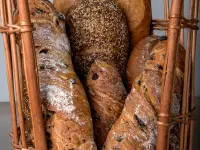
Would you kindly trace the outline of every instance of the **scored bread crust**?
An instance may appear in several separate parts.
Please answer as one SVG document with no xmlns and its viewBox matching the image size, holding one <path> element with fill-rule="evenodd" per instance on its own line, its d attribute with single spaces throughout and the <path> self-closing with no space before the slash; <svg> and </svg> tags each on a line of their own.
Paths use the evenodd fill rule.
<svg viewBox="0 0 200 150">
<path fill-rule="evenodd" d="M 86 79 L 90 67 L 94 60 L 99 59 L 106 61 L 110 61 L 117 65 L 118 68 L 121 75 L 125 75 L 124 74 L 126 68 L 128 47 L 129 46 L 128 41 L 128 29 L 125 17 L 120 9 L 113 1 L 107 0 L 84 0 L 72 6 L 67 15 L 67 25 L 69 26 L 70 38 L 73 53 L 74 57 L 74 63 L 78 74 L 82 79 Z"/>
<path fill-rule="evenodd" d="M 150 34 L 151 15 L 151 9 L 150 0 L 114 0 L 117 4 L 122 10 L 126 17 L 128 25 L 130 38 L 130 50 L 132 51 L 135 45 L 138 44 L 139 41 Z"/>
<path fill-rule="evenodd" d="M 45 0 L 28 0 L 29 4 L 32 24 L 36 30 L 33 33 L 39 79 L 41 101 L 44 121 L 45 125 L 47 142 L 48 149 L 57 150 L 82 149 L 85 150 L 95 150 L 96 148 L 93 135 L 93 128 L 90 110 L 86 95 L 81 83 L 75 73 L 74 70 L 71 59 L 70 43 L 65 33 L 65 17 L 57 12 L 51 3 Z M 30 109 L 28 101 L 29 101 L 27 93 L 26 84 L 25 79 L 24 81 L 23 90 L 24 88 L 23 97 L 23 109 L 25 120 L 25 132 L 28 145 L 34 147 L 34 139 L 32 129 L 31 120 Z M 21 44 L 21 39 L 18 38 L 19 49 L 22 50 Z M 18 22 L 18 17 L 17 15 L 15 21 Z"/>
<path fill-rule="evenodd" d="M 94 60 L 96 61 L 92 64 L 88 74 L 87 81 L 88 94 L 91 107 L 93 120 L 95 139 L 98 148 L 101 149 L 106 139 L 108 133 L 113 124 L 117 119 L 121 113 L 127 94 L 126 90 L 119 73 L 115 66 L 112 63 L 106 62 L 99 60 Z"/>
</svg>

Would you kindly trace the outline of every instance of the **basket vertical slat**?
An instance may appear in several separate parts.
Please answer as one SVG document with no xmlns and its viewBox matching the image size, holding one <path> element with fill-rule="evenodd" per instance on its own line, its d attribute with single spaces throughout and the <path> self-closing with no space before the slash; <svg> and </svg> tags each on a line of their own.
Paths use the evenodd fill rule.
<svg viewBox="0 0 200 150">
<path fill-rule="evenodd" d="M 18 0 L 18 5 L 19 13 L 20 23 L 22 30 L 27 31 L 21 33 L 21 37 L 23 46 L 23 58 L 25 71 L 25 75 L 27 86 L 27 88 L 29 99 L 30 108 L 32 121 L 35 146 L 37 150 L 47 150 L 47 148 L 44 125 L 43 121 L 41 105 L 39 95 L 40 95 L 38 85 L 39 85 L 37 77 L 37 73 L 36 66 L 34 50 L 33 38 L 31 29 L 31 25 L 29 9 L 28 2 L 27 0 Z"/>
<path fill-rule="evenodd" d="M 181 29 L 180 38 L 180 44 L 184 46 L 184 28 Z M 182 16 L 184 16 L 184 1 L 182 4 Z"/>
<path fill-rule="evenodd" d="M 164 0 L 164 19 L 168 21 L 169 19 L 169 0 Z M 168 30 L 166 30 L 165 33 L 166 37 L 168 34 Z M 167 143 L 169 143 L 169 136 L 167 139 Z M 169 144 L 167 144 L 167 149 L 169 149 Z M 168 134 L 170 134 L 170 132 L 168 129 Z M 164 88 L 163 86 L 162 89 Z"/>
<path fill-rule="evenodd" d="M 188 28 L 187 42 L 186 51 L 185 66 L 184 83 L 183 95 L 182 108 L 182 115 L 188 114 L 189 112 L 189 105 L 191 89 L 190 86 L 191 88 L 191 64 L 192 58 L 191 60 L 192 54 L 192 44 L 193 40 L 192 33 L 192 29 Z M 181 126 L 180 141 L 180 149 L 184 150 L 188 149 L 188 141 L 187 143 L 188 137 L 188 132 L 189 124 L 183 124 L 182 122 Z M 190 0 L 190 6 L 189 15 L 190 19 L 195 19 L 193 18 L 194 14 L 194 0 Z M 188 118 L 187 116 L 182 120 L 188 122 Z"/>
<path fill-rule="evenodd" d="M 163 83 L 163 89 L 162 93 L 161 102 L 160 112 L 158 116 L 159 117 L 158 128 L 157 146 L 156 149 L 159 150 L 166 150 L 168 147 L 169 122 L 169 118 L 171 102 L 173 88 L 174 72 L 175 65 L 176 59 L 176 53 L 178 45 L 177 44 L 179 40 L 180 27 L 180 23 L 181 17 L 180 19 L 181 12 L 182 0 L 173 0 L 172 3 L 170 18 L 168 29 L 168 33 L 167 50 L 167 56 L 165 62 L 165 64 L 163 74 L 162 85 Z"/>
<path fill-rule="evenodd" d="M 19 119 L 20 131 L 21 143 L 23 147 L 23 148 L 27 148 L 27 145 L 25 137 L 24 121 L 24 117 L 22 109 L 22 100 L 20 88 L 19 73 L 18 62 L 17 55 L 16 40 L 15 33 L 11 33 L 10 36 L 11 53 L 13 62 L 14 80 L 15 84 L 15 88 L 16 94 L 17 104 Z M 8 24 L 13 24 L 12 13 L 11 1 L 10 0 L 6 0 L 6 5 L 8 18 Z M 13 29 L 12 30 L 11 26 L 9 30 L 12 31 Z"/>
<path fill-rule="evenodd" d="M 18 144 L 19 142 L 17 127 L 17 120 L 16 111 L 15 102 L 14 89 L 14 85 L 12 68 L 11 53 L 9 42 L 9 38 L 7 34 L 8 33 L 3 33 L 4 47 L 6 63 L 6 70 L 8 86 L 9 94 L 10 106 L 11 116 L 12 126 L 13 138 L 13 142 L 14 144 Z M 7 19 L 5 15 L 5 5 L 3 0 L 0 0 L 0 9 L 2 26 L 5 26 L 7 23 Z"/>
<path fill-rule="evenodd" d="M 168 20 L 169 18 L 169 0 L 164 0 L 164 16 L 165 20 Z M 167 32 L 168 32 L 166 29 L 165 34 L 167 37 Z"/>
<path fill-rule="evenodd" d="M 192 77 L 191 82 L 192 86 L 191 90 L 192 88 L 191 95 L 191 105 L 190 110 L 193 110 L 195 107 L 195 64 L 196 48 L 197 34 L 197 30 L 193 30 L 192 33 L 193 38 L 192 47 Z M 193 148 L 193 141 L 194 125 L 194 120 L 191 120 L 190 125 L 190 129 L 189 144 L 189 150 L 192 150 Z M 194 19 L 198 19 L 198 14 L 199 4 L 199 0 L 195 0 L 194 13 Z"/>
</svg>

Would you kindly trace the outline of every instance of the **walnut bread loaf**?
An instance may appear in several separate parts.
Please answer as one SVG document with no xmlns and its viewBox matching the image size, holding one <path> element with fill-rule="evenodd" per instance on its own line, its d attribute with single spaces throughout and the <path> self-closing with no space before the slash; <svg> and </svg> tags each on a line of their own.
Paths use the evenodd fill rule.
<svg viewBox="0 0 200 150">
<path fill-rule="evenodd" d="M 139 122 L 143 125 L 137 126 L 132 123 L 130 128 L 126 127 L 131 123 L 127 119 L 133 120 L 134 111 L 135 107 L 139 106 L 141 101 L 145 101 L 152 107 L 148 107 L 145 105 L 142 109 L 137 108 L 136 110 L 141 113 L 142 111 L 147 112 L 146 116 L 147 118 L 152 116 L 152 110 L 155 114 L 155 119 L 158 113 L 160 108 L 161 92 L 161 88 L 162 74 L 164 66 L 164 62 L 166 57 L 166 48 L 167 42 L 165 37 L 158 37 L 153 36 L 143 39 L 136 47 L 136 50 L 132 56 L 131 61 L 134 61 L 129 63 L 128 69 L 132 70 L 128 72 L 134 73 L 133 76 L 134 79 L 131 79 L 130 84 L 132 81 L 132 89 L 126 100 L 125 106 L 119 119 L 116 121 L 108 135 L 105 145 L 105 149 L 110 149 L 115 148 L 120 150 L 125 149 L 131 150 L 138 149 L 147 149 L 154 150 L 155 148 L 157 132 L 156 124 L 155 122 L 147 123 L 147 124 L 139 117 Z M 180 44 L 178 51 L 178 55 L 176 63 L 174 88 L 173 93 L 171 113 L 180 113 L 181 109 L 181 105 L 183 85 L 184 67 L 185 51 Z M 170 150 L 179 150 L 179 136 L 178 131 L 181 129 L 177 126 L 170 126 L 171 130 L 170 139 Z M 155 137 L 153 136 L 153 140 L 149 141 L 148 135 L 155 135 Z M 131 106 L 131 104 L 127 105 L 128 101 L 135 101 L 134 105 Z M 148 125 L 153 126 L 153 129 L 148 131 L 145 129 L 149 129 Z M 141 129 L 144 132 L 142 136 L 140 132 L 136 132 Z M 116 137 L 121 137 L 118 143 Z M 126 141 L 127 132 L 129 136 Z M 147 107 L 151 110 L 146 111 Z M 140 52 L 139 47 L 140 43 L 141 45 Z M 129 113 L 128 110 L 132 110 Z"/>
<path fill-rule="evenodd" d="M 149 57 L 150 53 L 155 45 L 159 42 L 159 37 L 157 36 L 152 35 L 144 38 L 136 45 L 133 51 L 132 51 L 128 61 L 126 75 L 127 73 L 127 83 L 128 89 L 130 89 L 132 88 L 132 84 L 137 76 L 139 76 L 142 72 L 144 68 L 144 65 L 146 61 Z"/>
<path fill-rule="evenodd" d="M 113 1 L 109 0 L 82 0 L 82 1 L 74 5 L 69 11 L 67 15 L 67 24 L 70 30 L 70 40 L 74 57 L 74 64 L 78 74 L 81 78 L 86 80 L 89 69 L 94 60 L 98 59 L 106 61 L 110 61 L 115 64 L 116 64 L 121 75 L 124 75 L 126 68 L 126 64 L 128 48 L 128 29 L 125 17 L 120 9 Z"/>
<path fill-rule="evenodd" d="M 155 150 L 156 138 L 156 122 L 157 120 L 155 111 L 142 94 L 138 93 L 134 87 L 133 87 L 126 100 L 124 108 L 119 118 L 112 127 L 107 137 L 106 141 L 104 145 L 104 150 Z"/>
<path fill-rule="evenodd" d="M 160 106 L 161 94 L 162 78 L 162 74 L 164 66 L 165 57 L 166 55 L 167 41 L 165 40 L 161 40 L 155 45 L 149 54 L 149 57 L 143 65 L 143 70 L 139 76 L 134 79 L 133 85 L 137 90 L 139 92 L 144 94 L 146 98 L 152 105 L 156 111 L 157 112 L 159 112 Z M 184 68 L 185 51 L 181 45 L 179 47 L 177 60 L 176 65 L 175 74 L 174 91 L 172 103 L 173 109 L 172 107 L 172 112 L 174 113 L 178 113 L 180 112 L 180 108 L 182 93 L 183 88 Z"/>
<path fill-rule="evenodd" d="M 128 24 L 130 39 L 130 50 L 132 51 L 135 45 L 138 44 L 139 41 L 150 34 L 151 15 L 151 7 L 150 0 L 114 0 L 117 4 L 122 10 L 126 17 Z"/>
<path fill-rule="evenodd" d="M 111 63 L 99 60 L 95 60 L 90 69 L 88 74 L 87 83 L 89 99 L 91 104 L 91 108 L 93 120 L 94 131 L 96 143 L 98 148 L 101 149 L 106 139 L 108 133 L 113 124 L 117 119 L 121 113 L 127 94 L 125 87 L 122 82 L 122 80 L 119 73 L 115 66 Z"/>
<path fill-rule="evenodd" d="M 57 150 L 96 150 L 93 134 L 93 128 L 90 110 L 86 95 L 80 81 L 76 75 L 72 64 L 71 57 L 70 46 L 69 41 L 65 33 L 65 29 L 64 16 L 58 13 L 50 2 L 43 0 L 29 0 L 29 4 L 31 16 L 31 20 L 36 30 L 33 33 L 37 62 L 40 88 L 41 100 L 44 120 L 46 128 L 46 135 L 48 143 L 48 149 Z M 23 109 L 25 118 L 26 138 L 28 145 L 34 147 L 34 140 L 32 130 L 31 119 L 25 80 L 24 83 L 24 92 Z M 20 40 L 18 38 L 19 47 L 21 50 Z M 16 23 L 18 20 L 18 16 L 16 16 Z"/>
</svg>

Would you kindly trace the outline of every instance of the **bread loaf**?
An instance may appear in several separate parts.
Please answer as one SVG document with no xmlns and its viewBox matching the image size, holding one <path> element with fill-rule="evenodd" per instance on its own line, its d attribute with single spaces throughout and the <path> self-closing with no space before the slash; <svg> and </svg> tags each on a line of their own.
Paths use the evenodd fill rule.
<svg viewBox="0 0 200 150">
<path fill-rule="evenodd" d="M 147 118 L 152 118 L 156 120 L 156 115 L 159 111 L 160 107 L 161 93 L 162 70 L 163 72 L 164 63 L 166 55 L 166 49 L 167 41 L 161 39 L 151 50 L 143 48 L 140 50 L 147 50 L 147 52 L 143 52 L 138 53 L 139 57 L 143 61 L 139 62 L 135 61 L 132 67 L 139 64 L 144 66 L 135 69 L 141 72 L 139 76 L 135 78 L 132 88 L 131 92 L 126 100 L 126 103 L 120 118 L 116 121 L 108 135 L 105 145 L 105 149 L 118 149 L 120 150 L 125 149 L 129 150 L 140 149 L 154 150 L 155 148 L 157 132 L 156 122 L 152 121 L 147 122 L 146 119 L 142 119 L 141 114 L 146 113 L 144 116 Z M 182 96 L 183 84 L 184 67 L 185 51 L 180 44 L 178 51 L 178 55 L 176 65 L 174 88 L 173 93 L 171 113 L 180 113 L 180 109 Z M 177 126 L 172 125 L 171 128 L 169 141 L 170 145 L 170 150 L 179 150 L 179 136 L 178 131 L 181 129 Z M 139 115 L 138 119 L 134 118 L 136 111 Z M 139 125 L 135 124 L 136 120 L 139 120 Z M 141 105 L 145 107 L 137 108 Z M 134 56 L 137 57 L 137 55 Z M 140 104 L 143 103 L 143 105 Z"/>
<path fill-rule="evenodd" d="M 140 94 L 133 86 L 132 89 L 127 98 L 125 102 L 125 105 L 121 115 L 113 125 L 108 135 L 103 149 L 106 150 L 115 150 L 113 149 L 122 150 L 155 150 L 156 148 L 157 129 L 157 125 L 156 121 L 157 121 L 156 113 L 151 105 L 142 94 Z M 169 149 L 172 150 L 179 150 L 179 135 L 177 126 L 171 126 L 170 141 Z"/>
<path fill-rule="evenodd" d="M 45 0 L 29 0 L 29 4 L 31 16 L 31 20 L 36 30 L 33 33 L 37 62 L 39 79 L 41 103 L 42 103 L 43 116 L 46 128 L 46 134 L 48 146 L 48 149 L 57 150 L 68 150 L 73 149 L 92 150 L 96 149 L 93 136 L 93 128 L 89 105 L 83 88 L 74 71 L 71 59 L 70 44 L 65 32 L 64 17 L 55 10 L 51 3 Z M 28 96 L 26 90 L 26 83 L 24 80 L 24 91 L 23 110 L 25 118 L 25 132 L 28 145 L 34 147 L 34 140 L 32 130 L 30 110 Z M 19 48 L 22 49 L 20 40 L 18 38 Z M 18 16 L 16 16 L 16 22 L 17 20 Z"/>
<path fill-rule="evenodd" d="M 150 53 L 149 57 L 146 61 L 143 68 L 143 72 L 137 77 L 136 78 L 133 85 L 139 92 L 144 94 L 146 98 L 152 105 L 156 110 L 158 113 L 160 106 L 161 93 L 162 79 L 162 73 L 164 65 L 165 58 L 166 52 L 167 41 L 162 41 L 161 39 L 154 47 Z M 179 64 L 179 63 L 184 61 L 185 52 L 181 46 L 179 46 L 178 55 L 176 64 L 175 75 L 174 91 L 173 100 L 173 107 L 172 112 L 175 113 L 179 113 L 180 109 L 180 104 L 181 98 L 183 87 L 183 82 L 184 72 L 182 72 L 184 67 L 184 62 L 183 64 Z M 179 66 L 183 66 L 181 68 L 177 67 Z"/>
<path fill-rule="evenodd" d="M 87 83 L 89 98 L 91 105 L 93 121 L 95 138 L 98 148 L 101 149 L 106 139 L 108 133 L 113 124 L 117 119 L 121 113 L 127 94 L 126 90 L 122 82 L 122 80 L 119 73 L 115 66 L 111 63 L 106 62 L 98 60 L 94 60 L 96 61 L 92 64 L 88 74 Z"/>
<path fill-rule="evenodd" d="M 119 118 L 112 127 L 107 137 L 104 147 L 105 150 L 155 150 L 156 138 L 156 127 L 157 129 L 156 122 L 157 120 L 155 111 L 142 94 L 138 93 L 134 87 L 133 87 L 126 100 L 124 108 Z"/>
<path fill-rule="evenodd" d="M 130 49 L 133 50 L 133 47 L 141 40 L 145 37 L 149 35 L 150 33 L 151 15 L 151 9 L 150 0 L 114 0 L 117 4 L 122 10 L 126 17 L 128 24 L 129 31 L 130 35 Z"/>
<path fill-rule="evenodd" d="M 82 0 L 82 1 L 74 5 L 70 10 L 67 15 L 67 23 L 70 29 L 70 38 L 72 49 L 74 56 L 74 60 L 76 69 L 81 78 L 86 78 L 89 69 L 94 60 L 99 59 L 106 61 L 110 61 L 115 64 L 116 64 L 121 74 L 124 75 L 126 65 L 128 46 L 128 30 L 125 17 L 121 11 L 113 1 L 109 0 Z"/>
<path fill-rule="evenodd" d="M 60 12 L 66 16 L 69 10 L 73 5 L 79 1 L 81 0 L 53 0 L 53 4 L 57 11 Z"/>
<path fill-rule="evenodd" d="M 139 42 L 135 47 L 133 51 L 132 51 L 129 59 L 128 62 L 126 74 L 127 74 L 127 81 L 128 89 L 130 89 L 132 88 L 132 84 L 137 76 L 139 76 L 142 72 L 144 68 L 144 65 L 146 61 L 149 57 L 150 53 L 155 45 L 159 42 L 159 37 L 154 35 L 146 37 Z"/>
</svg>

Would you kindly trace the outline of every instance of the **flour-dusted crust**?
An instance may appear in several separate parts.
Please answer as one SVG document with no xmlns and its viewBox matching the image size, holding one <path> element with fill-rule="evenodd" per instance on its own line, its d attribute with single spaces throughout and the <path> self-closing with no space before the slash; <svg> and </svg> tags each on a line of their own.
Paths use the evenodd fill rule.
<svg viewBox="0 0 200 150">
<path fill-rule="evenodd" d="M 57 12 L 51 3 L 45 0 L 30 0 L 29 4 L 31 16 L 31 20 L 36 30 L 33 33 L 37 61 L 37 65 L 39 78 L 40 94 L 42 106 L 44 122 L 45 122 L 48 149 L 57 150 L 68 150 L 72 149 L 91 150 L 95 150 L 96 147 L 93 136 L 93 128 L 91 115 L 89 106 L 86 95 L 80 81 L 76 75 L 72 64 L 71 57 L 70 43 L 65 32 L 65 17 Z M 29 146 L 34 146 L 34 140 L 32 130 L 31 119 L 28 101 L 29 101 L 26 89 L 26 84 L 24 80 L 24 92 L 23 109 L 25 117 L 26 137 Z M 19 47 L 21 50 L 20 40 L 18 38 Z"/>
<path fill-rule="evenodd" d="M 126 90 L 119 73 L 118 72 L 117 68 L 111 63 L 98 60 L 95 60 L 95 61 L 92 65 L 89 71 L 87 79 L 87 84 L 89 99 L 91 106 L 93 121 L 95 138 L 98 148 L 101 149 L 106 139 L 108 133 L 112 126 L 112 125 L 117 119 L 120 116 L 127 94 Z"/>
<path fill-rule="evenodd" d="M 76 67 L 78 73 L 82 78 L 86 78 L 89 69 L 94 60 L 99 59 L 106 61 L 110 61 L 117 65 L 117 66 L 122 76 L 123 75 L 126 67 L 127 54 L 128 50 L 128 30 L 126 21 L 125 17 L 120 9 L 113 1 L 109 0 L 82 0 L 82 1 L 74 5 L 69 11 L 67 15 L 67 23 L 69 27 L 70 31 L 70 38 L 72 49 L 74 56 L 75 67 Z"/>
</svg>

